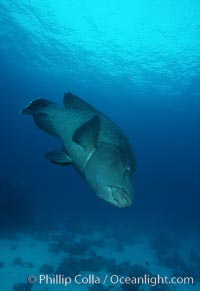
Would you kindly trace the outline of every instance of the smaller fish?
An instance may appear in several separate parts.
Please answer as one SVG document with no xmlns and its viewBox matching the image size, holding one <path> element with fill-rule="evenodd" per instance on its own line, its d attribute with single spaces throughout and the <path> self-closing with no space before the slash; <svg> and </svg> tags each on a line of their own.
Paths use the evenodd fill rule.
<svg viewBox="0 0 200 291">
<path fill-rule="evenodd" d="M 150 265 L 148 261 L 145 262 L 145 263 L 147 267 L 150 267 Z"/>
</svg>

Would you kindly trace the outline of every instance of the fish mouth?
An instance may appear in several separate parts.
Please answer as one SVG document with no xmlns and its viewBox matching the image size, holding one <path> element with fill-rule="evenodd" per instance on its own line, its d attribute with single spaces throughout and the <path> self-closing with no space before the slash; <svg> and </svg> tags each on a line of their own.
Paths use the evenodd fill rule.
<svg viewBox="0 0 200 291">
<path fill-rule="evenodd" d="M 118 186 L 110 186 L 110 190 L 113 200 L 113 204 L 121 208 L 123 207 L 127 207 L 131 205 L 132 201 L 128 192 L 128 191 Z"/>
</svg>

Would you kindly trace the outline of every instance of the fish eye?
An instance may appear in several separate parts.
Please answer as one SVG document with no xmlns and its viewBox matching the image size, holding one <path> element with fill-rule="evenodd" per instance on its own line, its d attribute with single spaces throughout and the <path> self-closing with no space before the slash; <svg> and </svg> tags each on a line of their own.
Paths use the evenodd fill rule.
<svg viewBox="0 0 200 291">
<path fill-rule="evenodd" d="M 131 167 L 130 166 L 126 166 L 124 172 L 123 177 L 124 177 L 130 173 L 131 169 Z"/>
</svg>

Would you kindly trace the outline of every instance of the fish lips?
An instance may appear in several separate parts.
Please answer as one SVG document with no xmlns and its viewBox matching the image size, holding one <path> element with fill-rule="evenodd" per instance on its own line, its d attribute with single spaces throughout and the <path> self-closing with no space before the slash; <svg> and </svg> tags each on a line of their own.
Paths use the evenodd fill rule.
<svg viewBox="0 0 200 291">
<path fill-rule="evenodd" d="M 122 208 L 130 206 L 132 203 L 132 196 L 127 190 L 122 188 L 123 187 L 115 186 L 109 186 L 111 195 L 112 195 L 112 201 L 113 202 L 109 201 L 113 204 L 118 207 Z"/>
</svg>

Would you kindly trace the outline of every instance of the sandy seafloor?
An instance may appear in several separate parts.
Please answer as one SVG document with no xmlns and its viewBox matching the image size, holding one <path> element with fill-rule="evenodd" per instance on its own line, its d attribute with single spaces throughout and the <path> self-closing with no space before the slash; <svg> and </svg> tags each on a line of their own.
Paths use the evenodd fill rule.
<svg viewBox="0 0 200 291">
<path fill-rule="evenodd" d="M 14 233 L 11 236 L 1 235 L 0 244 L 0 290 L 5 291 L 14 290 L 19 291 L 36 290 L 40 291 L 55 290 L 134 290 L 184 290 L 200 291 L 200 255 L 199 248 L 200 238 L 189 236 L 170 236 L 169 233 L 160 233 L 152 235 L 146 234 L 120 233 L 101 230 L 95 231 L 89 228 L 79 231 L 68 231 L 61 228 L 56 230 L 26 233 Z M 79 284 L 72 283 L 66 286 L 59 284 L 39 284 L 38 279 L 40 274 L 48 274 L 52 279 L 55 274 L 63 274 L 72 278 L 79 273 L 85 276 L 92 274 L 99 277 L 103 280 L 106 274 L 124 274 L 124 276 L 137 276 L 148 274 L 166 276 L 172 276 L 175 271 L 177 275 L 190 276 L 194 276 L 195 284 L 191 285 L 184 284 L 173 286 L 160 285 L 156 287 L 152 287 L 148 285 L 133 285 L 107 284 L 103 286 L 98 284 Z M 26 283 L 29 275 L 33 275 L 37 277 L 37 282 L 31 286 L 29 285 L 19 285 Z"/>
</svg>

